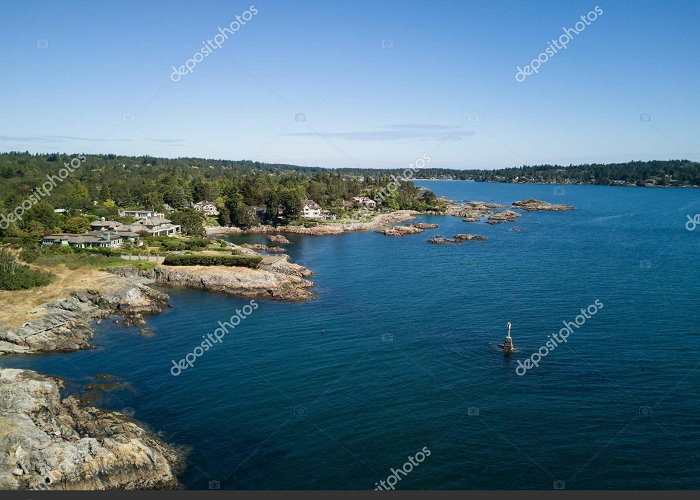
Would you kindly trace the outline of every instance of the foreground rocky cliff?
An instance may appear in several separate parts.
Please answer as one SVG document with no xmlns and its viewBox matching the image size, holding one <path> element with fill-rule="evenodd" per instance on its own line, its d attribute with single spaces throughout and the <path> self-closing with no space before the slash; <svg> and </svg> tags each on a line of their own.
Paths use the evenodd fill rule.
<svg viewBox="0 0 700 500">
<path fill-rule="evenodd" d="M 16 329 L 0 326 L 0 353 L 23 353 L 61 351 L 71 351 L 89 348 L 91 340 L 94 334 L 93 321 L 114 314 L 124 316 L 126 325 L 135 325 L 144 323 L 143 314 L 157 313 L 168 307 L 168 295 L 143 285 L 113 276 L 113 282 L 109 290 L 105 291 L 88 290 L 71 292 L 67 298 L 54 302 L 43 304 L 34 309 L 28 321 Z"/>
<path fill-rule="evenodd" d="M 181 463 L 181 456 L 176 450 L 145 431 L 124 415 L 88 407 L 83 409 L 72 396 L 61 401 L 59 391 L 62 385 L 59 380 L 28 370 L 0 369 L 0 489 L 45 489 L 54 490 L 77 489 L 162 489 L 178 486 L 175 474 Z"/>
</svg>

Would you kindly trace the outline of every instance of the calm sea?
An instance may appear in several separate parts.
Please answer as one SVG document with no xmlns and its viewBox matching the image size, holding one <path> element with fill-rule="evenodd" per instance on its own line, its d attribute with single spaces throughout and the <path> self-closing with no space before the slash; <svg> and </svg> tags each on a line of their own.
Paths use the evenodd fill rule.
<svg viewBox="0 0 700 500">
<path fill-rule="evenodd" d="M 515 223 L 494 226 L 465 223 L 454 217 L 419 217 L 440 227 L 419 235 L 391 238 L 371 232 L 319 237 L 290 235 L 292 259 L 315 271 L 317 300 L 301 304 L 261 301 L 259 309 L 178 377 L 170 375 L 171 360 L 179 360 L 248 300 L 191 290 L 169 289 L 174 307 L 147 320 L 154 333 L 146 337 L 105 320 L 98 327 L 95 350 L 66 354 L 2 357 L 2 366 L 29 368 L 68 379 L 67 392 L 79 391 L 99 374 L 111 374 L 124 386 L 103 393 L 98 405 L 128 412 L 169 441 L 189 446 L 188 468 L 180 477 L 186 488 L 267 489 L 370 489 L 426 446 L 432 453 L 396 485 L 397 489 L 457 488 L 472 489 L 633 488 L 700 488 L 700 329 L 697 324 L 700 298 L 700 230 L 686 230 L 687 215 L 700 214 L 700 190 L 565 186 L 519 185 L 421 181 L 422 185 L 450 198 L 508 203 L 530 197 L 578 206 L 574 212 L 528 213 Z M 597 298 L 605 306 L 522 377 L 514 369 Z M 485 242 L 438 246 L 425 243 L 433 234 L 447 237 L 466 232 L 488 236 Z M 509 320 L 518 350 L 510 359 L 497 351 Z"/>
</svg>

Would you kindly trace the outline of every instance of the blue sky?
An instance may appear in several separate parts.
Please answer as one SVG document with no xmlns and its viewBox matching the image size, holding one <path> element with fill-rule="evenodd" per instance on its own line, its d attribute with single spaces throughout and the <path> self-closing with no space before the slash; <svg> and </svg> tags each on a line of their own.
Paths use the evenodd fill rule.
<svg viewBox="0 0 700 500">
<path fill-rule="evenodd" d="M 700 160 L 699 132 L 700 2 L 688 1 L 410 1 L 166 1 L 60 1 L 4 0 L 0 17 L 0 117 L 0 151 L 113 153 L 241 159 L 332 167 L 404 167 L 426 152 L 433 158 L 431 166 L 454 168 L 493 168 L 544 163 L 576 163 L 682 158 Z M 515 80 L 516 66 L 525 66 L 559 36 L 597 6 L 604 12 L 521 84 Z M 253 4 L 258 13 L 178 81 L 171 81 L 172 66 L 178 67 Z"/>
</svg>

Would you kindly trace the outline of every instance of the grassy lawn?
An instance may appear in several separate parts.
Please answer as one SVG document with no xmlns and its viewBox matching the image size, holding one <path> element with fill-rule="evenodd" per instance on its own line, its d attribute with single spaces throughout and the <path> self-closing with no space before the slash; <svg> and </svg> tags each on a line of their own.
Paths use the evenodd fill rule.
<svg viewBox="0 0 700 500">
<path fill-rule="evenodd" d="M 110 267 L 122 266 L 127 265 L 141 269 L 150 269 L 155 267 L 155 263 L 130 260 L 128 261 L 123 259 L 118 256 L 108 256 L 95 254 L 79 253 L 74 254 L 67 254 L 46 256 L 38 257 L 34 263 L 38 266 L 50 268 L 60 266 L 64 266 L 69 269 L 74 270 L 81 268 L 102 269 Z"/>
</svg>

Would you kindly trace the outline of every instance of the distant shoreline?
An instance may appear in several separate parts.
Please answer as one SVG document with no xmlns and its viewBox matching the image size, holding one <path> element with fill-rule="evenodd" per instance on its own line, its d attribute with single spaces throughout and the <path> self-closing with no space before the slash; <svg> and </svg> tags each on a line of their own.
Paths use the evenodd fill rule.
<svg viewBox="0 0 700 500">
<path fill-rule="evenodd" d="M 491 184 L 533 185 L 571 186 L 587 186 L 600 187 L 647 188 L 688 188 L 692 189 L 700 187 L 699 185 L 668 185 L 664 186 L 656 185 L 649 185 L 641 186 L 630 184 L 607 184 L 575 183 L 577 182 L 565 183 L 535 182 L 514 182 L 492 181 L 482 181 L 470 179 L 443 179 L 421 178 L 413 178 L 413 182 L 423 181 L 444 182 L 465 182 Z"/>
</svg>

